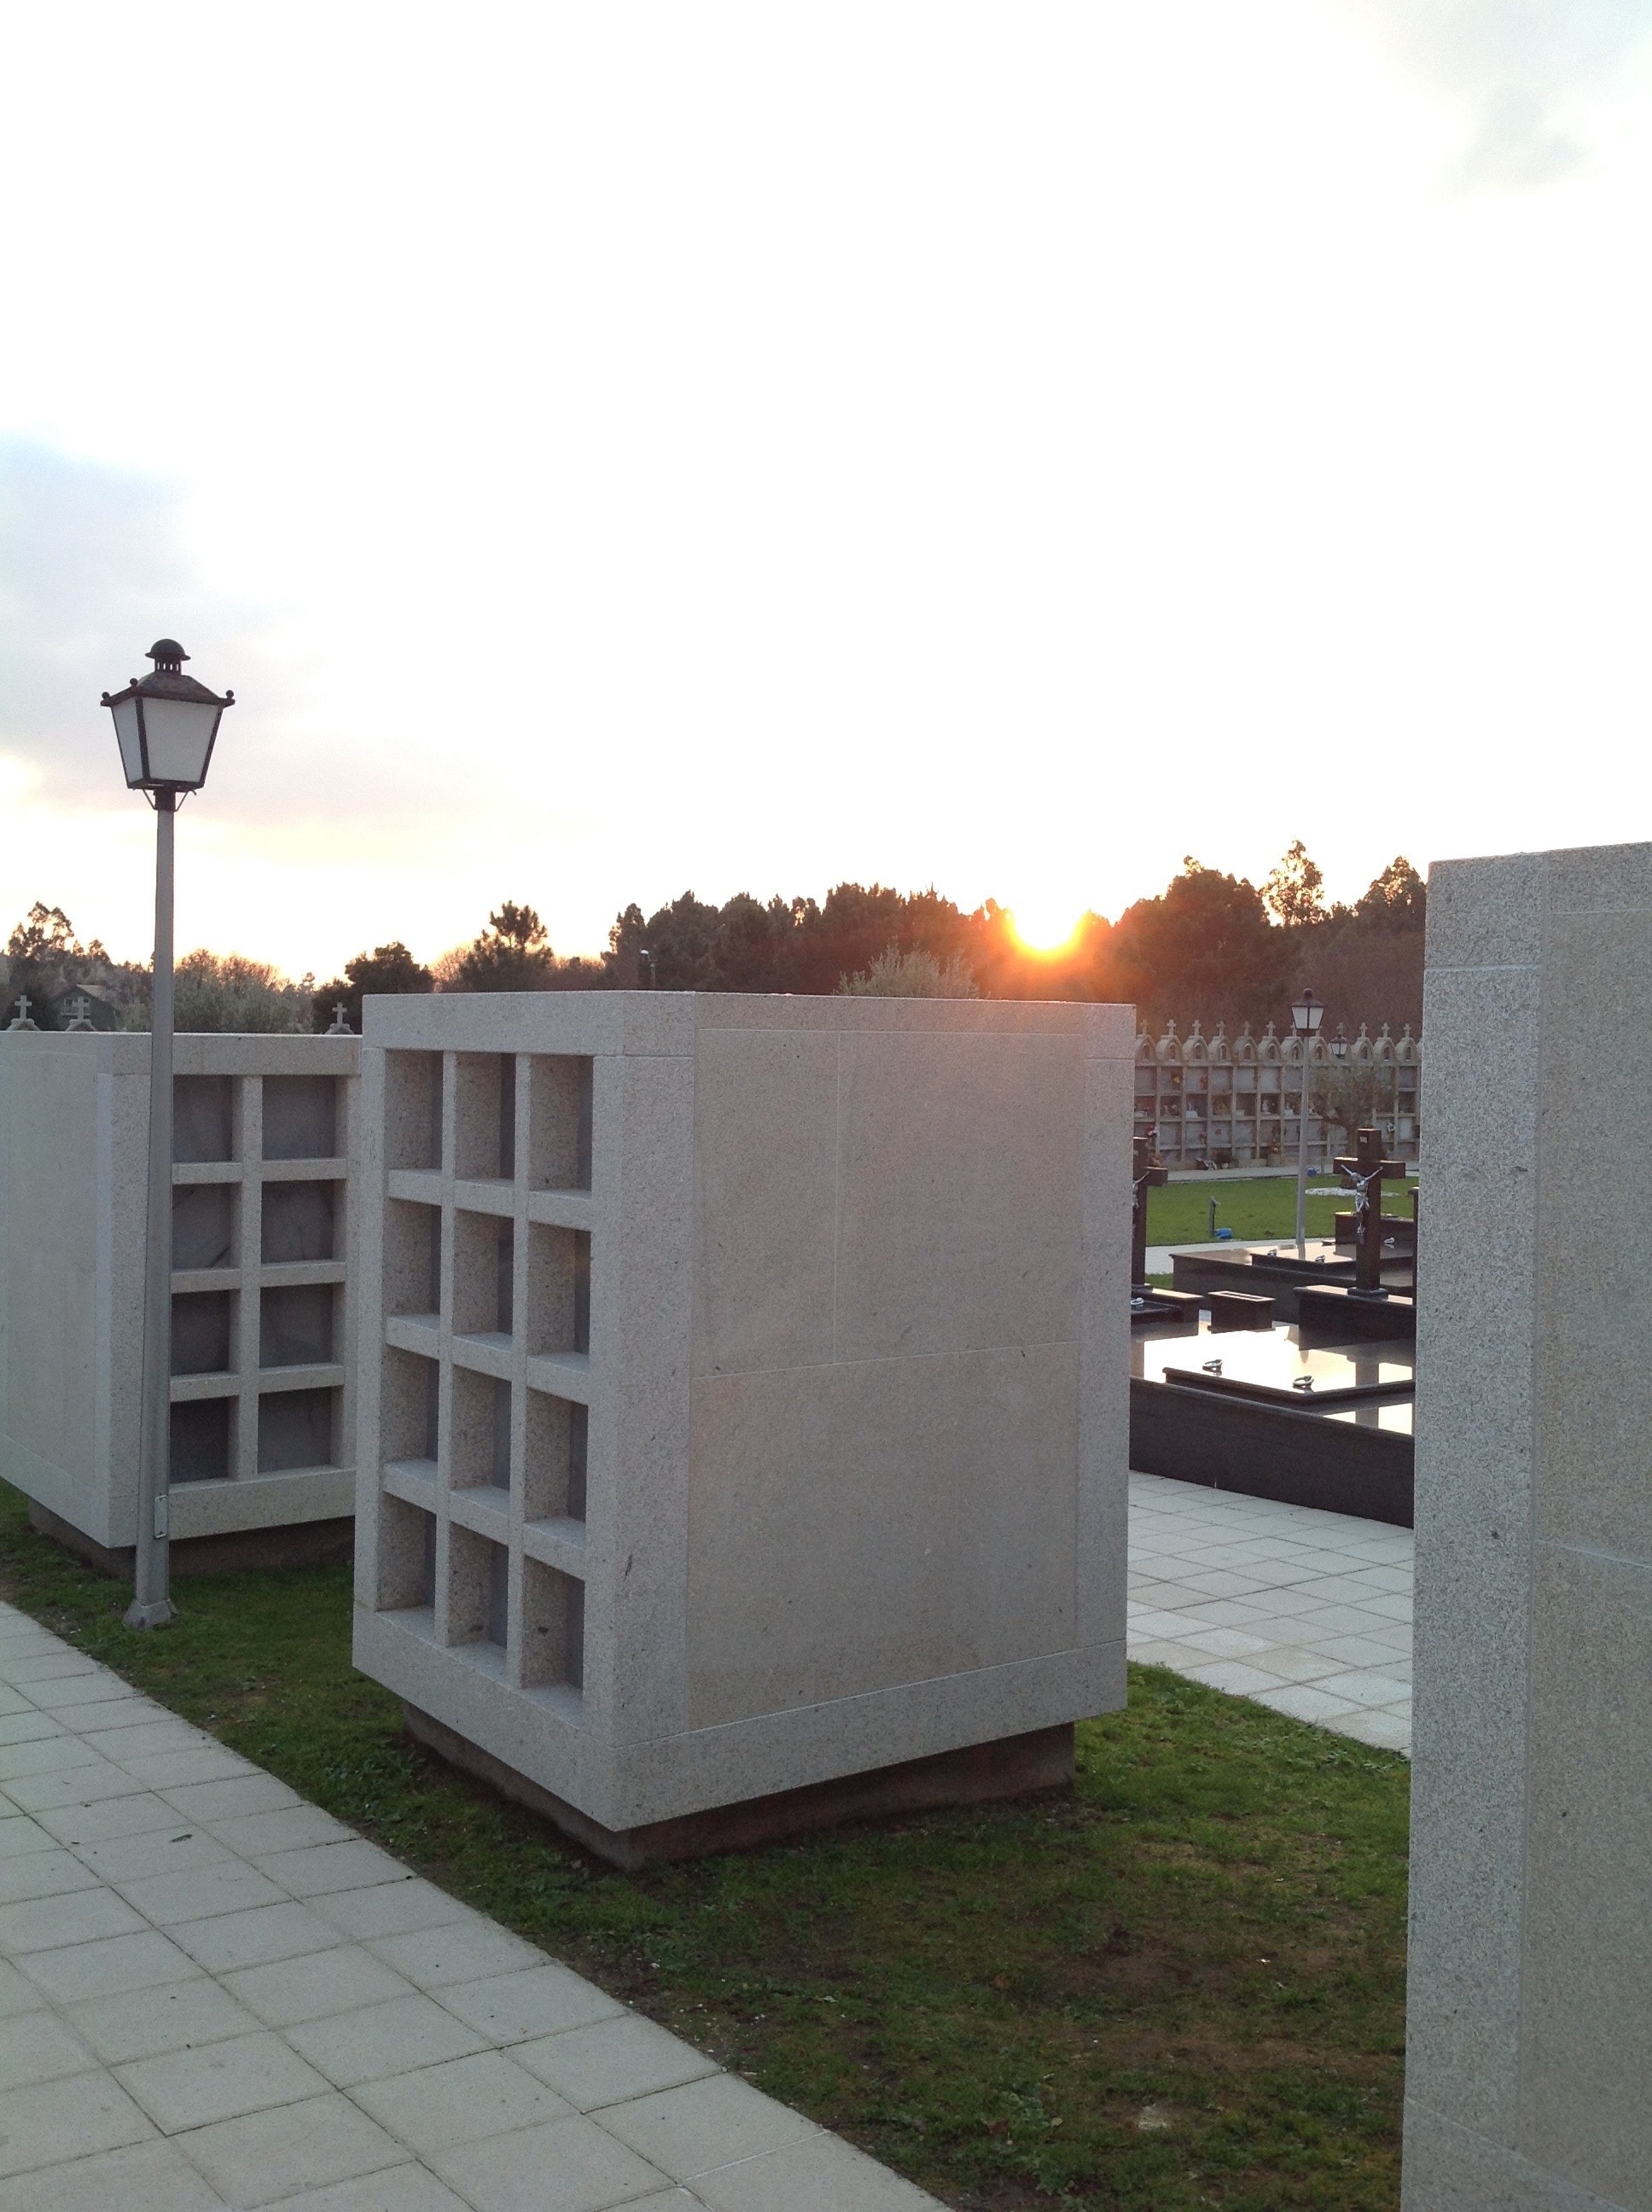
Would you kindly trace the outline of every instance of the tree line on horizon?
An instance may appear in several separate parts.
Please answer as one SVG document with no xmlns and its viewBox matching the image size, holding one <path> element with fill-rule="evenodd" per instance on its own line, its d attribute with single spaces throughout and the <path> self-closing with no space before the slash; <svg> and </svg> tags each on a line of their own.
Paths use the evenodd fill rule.
<svg viewBox="0 0 1652 2212">
<path fill-rule="evenodd" d="M 830 994 L 841 988 L 925 991 L 941 975 L 947 994 L 1133 1002 L 1146 1026 L 1288 1024 L 1291 999 L 1309 984 L 1325 1002 L 1332 1025 L 1420 1024 L 1426 886 L 1406 859 L 1398 855 L 1351 904 L 1327 902 L 1321 872 L 1298 839 L 1260 887 L 1188 858 L 1163 893 L 1135 902 L 1114 921 L 1087 912 L 1067 944 L 1054 953 L 1032 952 L 1016 936 L 1011 913 L 992 900 L 968 912 L 932 889 L 907 894 L 878 884 L 838 884 L 822 899 L 738 895 L 717 907 L 687 892 L 647 915 L 634 902 L 617 915 L 602 956 L 558 957 L 533 907 L 504 901 L 476 938 L 426 965 L 397 939 L 362 951 L 329 981 L 289 981 L 270 963 L 198 950 L 178 963 L 178 1027 L 201 1030 L 326 1030 L 338 1005 L 358 1030 L 364 994 L 629 988 Z M 27 991 L 44 1026 L 60 1027 L 60 1004 L 76 988 L 98 1000 L 100 1026 L 148 1027 L 147 968 L 112 963 L 100 943 L 81 944 L 63 911 L 36 904 L 7 943 L 9 999 Z"/>
</svg>

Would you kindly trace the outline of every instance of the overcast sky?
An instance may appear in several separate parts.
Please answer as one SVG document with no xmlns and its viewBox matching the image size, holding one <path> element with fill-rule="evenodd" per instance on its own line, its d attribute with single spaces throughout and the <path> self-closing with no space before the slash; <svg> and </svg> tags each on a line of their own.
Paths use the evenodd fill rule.
<svg viewBox="0 0 1652 2212">
<path fill-rule="evenodd" d="M 148 954 L 152 820 L 122 784 L 100 693 L 136 672 L 156 634 L 181 636 L 197 676 L 240 696 L 179 835 L 179 937 L 327 973 L 362 945 L 398 935 L 427 957 L 472 933 L 502 896 L 535 902 L 561 951 L 598 949 L 624 901 L 823 890 L 845 875 L 1064 916 L 1159 890 L 1185 854 L 1259 878 L 1299 835 L 1347 895 L 1388 860 L 1648 836 L 1652 0 L 1186 0 L 1172 9 L 1113 0 L 501 5 L 11 5 L 1 9 L 9 94 L 0 152 L 0 929 L 39 897 L 128 957 Z"/>
</svg>

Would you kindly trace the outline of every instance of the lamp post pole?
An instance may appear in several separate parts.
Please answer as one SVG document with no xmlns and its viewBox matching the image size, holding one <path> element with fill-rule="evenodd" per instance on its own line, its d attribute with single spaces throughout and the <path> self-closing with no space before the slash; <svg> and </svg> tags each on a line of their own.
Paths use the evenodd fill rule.
<svg viewBox="0 0 1652 2212">
<path fill-rule="evenodd" d="M 126 1626 L 145 1628 L 164 1626 L 176 1614 L 170 1599 L 168 1522 L 170 1441 L 172 1185 L 174 1003 L 173 942 L 175 793 L 168 789 L 154 793 L 157 836 L 153 980 L 141 1440 L 133 1601 L 125 1616 Z"/>
<path fill-rule="evenodd" d="M 174 988 L 173 959 L 174 832 L 179 800 L 203 786 L 222 710 L 234 702 L 233 691 L 219 696 L 182 672 L 186 654 L 175 640 L 162 638 L 149 650 L 154 670 L 101 702 L 112 712 L 127 786 L 143 792 L 155 811 L 157 832 L 140 1437 L 132 1603 L 124 1617 L 128 1626 L 146 1629 L 164 1626 L 176 1616 L 169 1595 L 168 1502 L 170 1470 Z"/>
<path fill-rule="evenodd" d="M 1312 1042 L 1322 1020 L 1323 1008 L 1310 989 L 1305 989 L 1292 1008 L 1293 1024 L 1299 1048 L 1300 1088 L 1299 1092 L 1297 1179 L 1296 1215 L 1296 1237 L 1298 1261 L 1305 1260 L 1308 1158 L 1309 1068 Z"/>
</svg>

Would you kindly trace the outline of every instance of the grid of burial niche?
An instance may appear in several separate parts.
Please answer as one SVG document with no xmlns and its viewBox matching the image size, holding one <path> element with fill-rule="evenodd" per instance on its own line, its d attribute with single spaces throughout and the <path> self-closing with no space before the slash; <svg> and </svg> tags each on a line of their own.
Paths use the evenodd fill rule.
<svg viewBox="0 0 1652 2212">
<path fill-rule="evenodd" d="M 174 1083 L 172 1313 L 171 1482 L 254 1479 L 343 1464 L 348 1161 L 339 1079 L 327 1074 L 179 1074 Z"/>
<path fill-rule="evenodd" d="M 397 1051 L 386 1053 L 385 1103 L 386 1204 L 378 1601 L 380 1610 L 409 1613 L 441 1645 L 516 1686 L 566 1696 L 583 1688 L 586 1506 L 590 1356 L 592 1060 L 584 1055 Z"/>
</svg>

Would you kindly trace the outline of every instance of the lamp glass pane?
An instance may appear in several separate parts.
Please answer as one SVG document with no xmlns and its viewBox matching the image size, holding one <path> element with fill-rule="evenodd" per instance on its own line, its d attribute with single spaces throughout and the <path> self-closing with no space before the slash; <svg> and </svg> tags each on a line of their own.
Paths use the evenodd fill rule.
<svg viewBox="0 0 1652 2212">
<path fill-rule="evenodd" d="M 111 708 L 120 751 L 124 774 L 129 787 L 138 787 L 143 781 L 143 767 L 137 701 L 131 697 L 113 704 Z"/>
<path fill-rule="evenodd" d="M 143 704 L 147 738 L 150 781 L 196 787 L 204 780 L 208 754 L 221 710 L 216 703 L 173 700 L 148 696 Z"/>
</svg>

